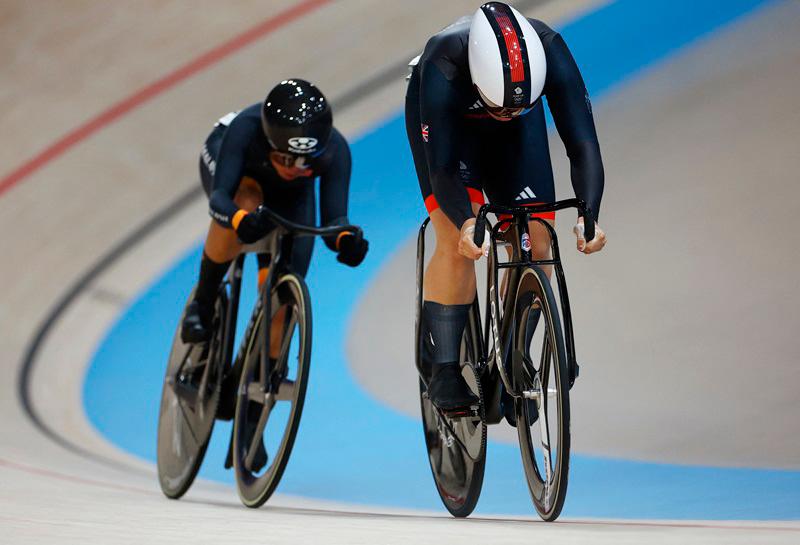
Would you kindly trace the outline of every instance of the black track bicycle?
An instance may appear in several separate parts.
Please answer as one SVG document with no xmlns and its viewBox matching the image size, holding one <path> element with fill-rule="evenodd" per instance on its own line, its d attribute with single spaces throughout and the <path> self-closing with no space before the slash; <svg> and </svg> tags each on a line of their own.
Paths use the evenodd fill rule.
<svg viewBox="0 0 800 545">
<path fill-rule="evenodd" d="M 427 391 L 430 375 L 420 357 L 420 318 L 423 300 L 423 272 L 425 260 L 425 233 L 429 217 L 420 226 L 417 247 L 417 306 L 415 347 L 417 367 L 420 375 L 420 395 L 424 436 L 433 477 L 442 502 L 451 514 L 458 517 L 467 517 L 476 506 L 483 485 L 486 451 L 487 425 L 499 423 L 504 417 L 516 426 L 524 470 L 533 503 L 542 520 L 553 521 L 560 515 L 566 496 L 570 448 L 570 413 L 569 392 L 578 374 L 568 293 L 555 231 L 550 224 L 532 214 L 575 207 L 586 220 L 586 241 L 594 239 L 594 224 L 582 201 L 570 199 L 553 203 L 524 207 L 508 207 L 489 204 L 482 206 L 477 217 L 474 243 L 481 248 L 485 238 L 488 213 L 504 215 L 490 229 L 490 244 L 486 298 L 488 309 L 482 322 L 480 306 L 476 295 L 462 339 L 460 361 L 463 376 L 480 400 L 478 405 L 448 412 L 438 409 L 428 398 Z M 532 260 L 528 220 L 540 221 L 550 234 L 551 260 Z M 544 267 L 554 268 L 559 296 L 557 300 Z M 502 261 L 498 256 L 498 247 L 510 246 L 510 258 Z M 501 285 L 501 270 L 508 271 Z"/>
<path fill-rule="evenodd" d="M 210 342 L 186 345 L 181 339 L 179 325 L 175 334 L 163 385 L 158 427 L 157 458 L 159 480 L 163 493 L 170 498 L 178 499 L 189 489 L 202 463 L 220 407 L 222 380 L 234 380 L 238 385 L 235 406 L 230 416 L 219 416 L 234 420 L 229 457 L 234 469 L 240 499 L 247 507 L 259 507 L 269 499 L 280 481 L 290 456 L 301 417 L 308 380 L 312 338 L 311 302 L 305 280 L 292 271 L 290 260 L 294 238 L 302 236 L 334 236 L 346 231 L 361 233 L 360 227 L 349 225 L 320 228 L 296 224 L 261 206 L 256 213 L 276 226 L 262 241 L 245 247 L 232 264 L 220 289 L 216 305 Z M 233 354 L 244 261 L 246 253 L 259 253 L 268 256 L 269 272 L 261 288 L 237 354 Z M 278 358 L 269 358 L 270 347 L 278 350 Z"/>
</svg>

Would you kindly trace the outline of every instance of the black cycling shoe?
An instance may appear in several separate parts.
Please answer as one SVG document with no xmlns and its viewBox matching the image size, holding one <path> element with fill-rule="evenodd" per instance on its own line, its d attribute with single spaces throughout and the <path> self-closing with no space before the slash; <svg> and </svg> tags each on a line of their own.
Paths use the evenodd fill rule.
<svg viewBox="0 0 800 545">
<path fill-rule="evenodd" d="M 209 340 L 211 335 L 211 326 L 213 318 L 213 309 L 204 307 L 197 300 L 193 300 L 186 308 L 185 314 L 181 327 L 181 338 L 184 343 L 191 344 L 205 342 Z"/>
<path fill-rule="evenodd" d="M 459 365 L 455 363 L 434 366 L 434 371 L 428 389 L 429 398 L 434 405 L 440 409 L 446 411 L 468 407 L 479 404 L 480 398 L 471 390 L 463 376 Z"/>
</svg>

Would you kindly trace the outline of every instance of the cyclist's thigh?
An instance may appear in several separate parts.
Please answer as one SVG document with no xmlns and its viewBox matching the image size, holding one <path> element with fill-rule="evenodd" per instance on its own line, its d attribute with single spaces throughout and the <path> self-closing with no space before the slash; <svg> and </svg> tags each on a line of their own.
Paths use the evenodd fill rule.
<svg viewBox="0 0 800 545">
<path fill-rule="evenodd" d="M 429 171 L 424 146 L 420 114 L 419 91 L 419 71 L 415 66 L 408 84 L 405 102 L 405 119 L 407 135 L 423 199 L 427 198 L 432 192 Z"/>
<path fill-rule="evenodd" d="M 410 79 L 406 95 L 405 112 L 406 129 L 418 179 L 420 189 L 425 206 L 429 214 L 438 209 L 439 205 L 433 193 L 424 144 L 423 134 L 427 129 L 421 124 L 419 98 L 419 80 L 418 69 L 414 68 Z M 480 205 L 484 203 L 483 193 L 479 181 L 475 175 L 472 164 L 476 142 L 474 138 L 464 137 L 459 144 L 459 149 L 455 151 L 458 158 L 458 169 L 459 177 L 468 192 L 472 203 Z"/>
<path fill-rule="evenodd" d="M 313 184 L 309 183 L 303 187 L 283 192 L 265 192 L 266 198 L 265 205 L 287 219 L 303 225 L 316 225 L 316 202 Z M 294 239 L 291 260 L 292 269 L 298 274 L 304 277 L 308 270 L 316 237 L 298 237 Z"/>
<path fill-rule="evenodd" d="M 484 189 L 491 202 L 509 206 L 521 206 L 539 203 L 549 203 L 555 200 L 554 180 L 543 108 L 541 102 L 530 113 L 520 119 L 497 126 L 497 130 L 486 136 L 481 157 L 480 172 L 484 178 Z M 551 213 L 543 215 L 549 219 L 555 216 Z"/>
<path fill-rule="evenodd" d="M 225 127 L 217 125 L 207 138 L 202 147 L 199 160 L 199 168 L 201 184 L 208 198 L 212 189 L 215 169 Z"/>
</svg>

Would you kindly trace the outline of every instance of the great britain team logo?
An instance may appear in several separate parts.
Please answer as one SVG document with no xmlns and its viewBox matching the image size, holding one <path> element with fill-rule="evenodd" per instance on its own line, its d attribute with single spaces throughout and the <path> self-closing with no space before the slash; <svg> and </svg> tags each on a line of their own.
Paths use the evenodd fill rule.
<svg viewBox="0 0 800 545">
<path fill-rule="evenodd" d="M 289 150 L 294 153 L 301 154 L 307 154 L 313 152 L 317 146 L 318 140 L 312 137 L 293 137 L 288 140 Z"/>
<path fill-rule="evenodd" d="M 429 140 L 429 126 L 426 124 L 422 124 L 421 127 L 421 134 L 424 142 L 427 143 Z"/>
</svg>

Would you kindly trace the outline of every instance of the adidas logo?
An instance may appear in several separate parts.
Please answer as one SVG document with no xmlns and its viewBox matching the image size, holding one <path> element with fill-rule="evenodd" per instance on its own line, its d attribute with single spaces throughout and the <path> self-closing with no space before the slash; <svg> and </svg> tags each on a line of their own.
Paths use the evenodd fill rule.
<svg viewBox="0 0 800 545">
<path fill-rule="evenodd" d="M 482 109 L 482 105 L 481 105 L 480 101 L 476 101 L 473 105 L 468 108 L 470 110 L 477 110 Z"/>
<path fill-rule="evenodd" d="M 517 201 L 536 198 L 536 196 L 531 189 L 527 186 L 526 186 L 515 199 Z"/>
</svg>

